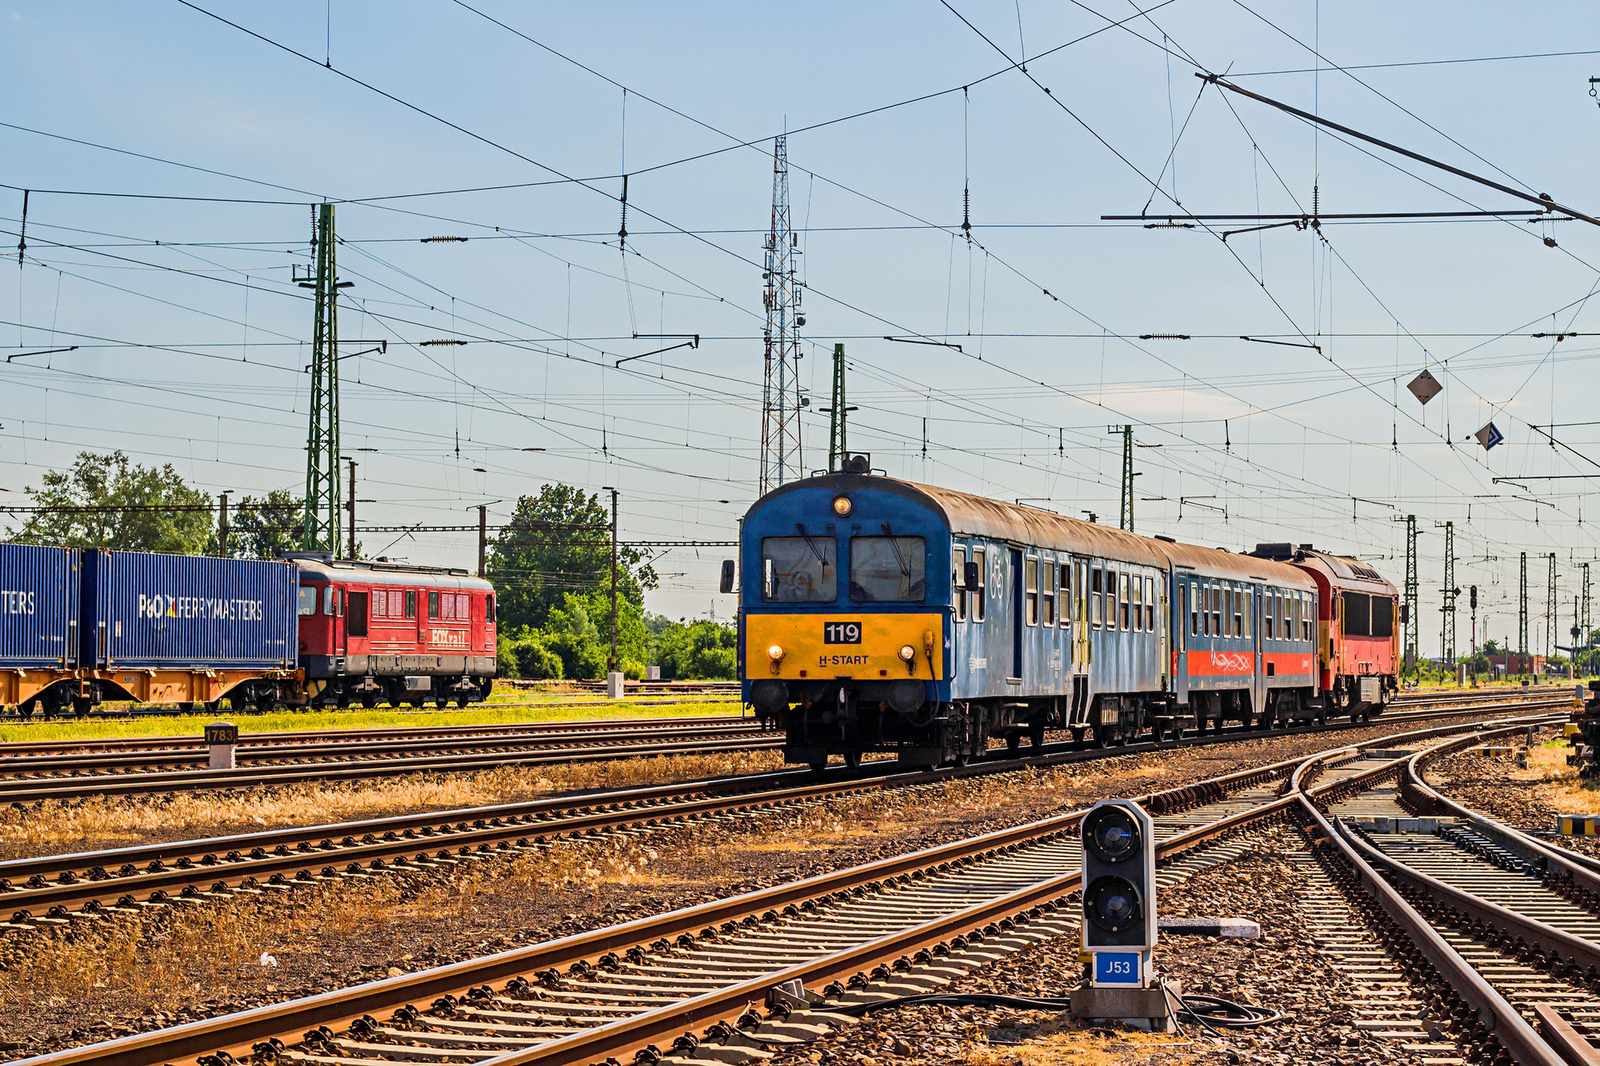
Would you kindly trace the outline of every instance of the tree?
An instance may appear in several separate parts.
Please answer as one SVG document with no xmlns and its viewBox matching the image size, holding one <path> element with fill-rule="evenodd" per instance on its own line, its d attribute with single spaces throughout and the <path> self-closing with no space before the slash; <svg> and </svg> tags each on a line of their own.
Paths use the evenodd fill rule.
<svg viewBox="0 0 1600 1066">
<path fill-rule="evenodd" d="M 304 516 L 304 501 L 284 489 L 272 489 L 261 499 L 244 495 L 230 513 L 230 554 L 239 557 L 261 559 L 280 559 L 286 552 L 299 550 Z"/>
<path fill-rule="evenodd" d="M 186 484 L 170 463 L 158 468 L 132 463 L 120 449 L 109 454 L 80 452 L 70 469 L 46 472 L 41 489 L 27 488 L 37 506 L 46 509 L 32 514 L 13 538 L 20 542 L 86 548 L 101 548 L 201 555 L 216 546 L 211 496 Z"/>
<path fill-rule="evenodd" d="M 565 610 L 567 593 L 583 594 L 585 612 L 609 637 L 610 515 L 597 496 L 564 484 L 545 484 L 537 497 L 521 496 L 512 519 L 491 544 L 486 563 L 487 575 L 496 588 L 499 623 L 514 628 L 543 628 L 556 610 Z M 644 589 L 655 588 L 656 575 L 639 550 L 625 547 L 618 552 L 618 600 L 642 608 Z M 606 593 L 604 613 L 599 613 L 589 595 L 598 591 Z"/>
<path fill-rule="evenodd" d="M 681 680 L 733 679 L 736 671 L 736 632 L 733 627 L 703 619 L 686 623 L 651 619 L 656 632 L 655 662 L 662 666 L 663 676 Z"/>
</svg>

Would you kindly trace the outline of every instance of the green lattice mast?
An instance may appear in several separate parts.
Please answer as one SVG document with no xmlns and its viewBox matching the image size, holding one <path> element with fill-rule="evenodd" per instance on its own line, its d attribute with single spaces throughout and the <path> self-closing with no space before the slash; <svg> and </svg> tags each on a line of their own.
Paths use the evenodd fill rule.
<svg viewBox="0 0 1600 1066">
<path fill-rule="evenodd" d="M 337 352 L 337 281 L 335 255 L 334 205 L 319 205 L 314 248 L 316 262 L 314 323 L 305 497 L 302 548 L 309 551 L 324 551 L 337 555 L 341 548 L 341 521 L 339 379 Z M 301 282 L 302 287 L 312 287 L 310 280 Z"/>
</svg>

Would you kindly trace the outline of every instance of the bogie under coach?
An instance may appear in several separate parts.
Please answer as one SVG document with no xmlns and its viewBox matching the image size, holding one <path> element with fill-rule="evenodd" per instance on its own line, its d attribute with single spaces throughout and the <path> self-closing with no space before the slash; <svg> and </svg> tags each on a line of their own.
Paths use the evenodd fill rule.
<svg viewBox="0 0 1600 1066">
<path fill-rule="evenodd" d="M 911 766 L 963 762 L 999 738 L 1015 750 L 1025 736 L 1037 747 L 1049 729 L 1066 729 L 1104 745 L 1125 742 L 1148 728 L 1158 739 L 1184 729 L 1216 729 L 1226 720 L 1263 728 L 1327 715 L 1318 654 L 1320 588 L 1313 572 L 1286 562 L 1150 538 L 1036 509 L 871 474 L 866 456 L 850 456 L 844 473 L 821 475 L 785 485 L 753 504 L 741 528 L 740 672 L 744 698 L 761 718 L 785 729 L 787 760 L 820 767 L 835 753 L 854 766 L 865 752 L 893 752 Z"/>
</svg>

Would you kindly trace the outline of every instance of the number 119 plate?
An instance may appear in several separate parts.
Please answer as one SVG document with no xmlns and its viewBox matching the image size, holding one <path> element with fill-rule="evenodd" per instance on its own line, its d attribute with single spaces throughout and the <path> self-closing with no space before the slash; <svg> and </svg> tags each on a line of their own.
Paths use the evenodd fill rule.
<svg viewBox="0 0 1600 1066">
<path fill-rule="evenodd" d="M 861 644 L 862 628 L 860 622 L 830 622 L 824 624 L 823 640 L 825 644 L 853 644 L 857 645 Z"/>
</svg>

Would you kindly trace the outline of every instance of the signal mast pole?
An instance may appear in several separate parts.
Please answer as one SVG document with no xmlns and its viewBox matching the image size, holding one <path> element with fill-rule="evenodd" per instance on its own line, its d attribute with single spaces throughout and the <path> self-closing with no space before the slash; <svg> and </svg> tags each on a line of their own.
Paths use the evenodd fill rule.
<svg viewBox="0 0 1600 1066">
<path fill-rule="evenodd" d="M 315 299 L 306 477 L 302 549 L 309 551 L 323 551 L 337 555 L 341 546 L 339 375 L 337 352 L 337 288 L 334 215 L 334 204 L 326 203 L 319 206 L 314 240 L 315 280 L 299 280 L 300 287 L 315 289 Z"/>
</svg>

